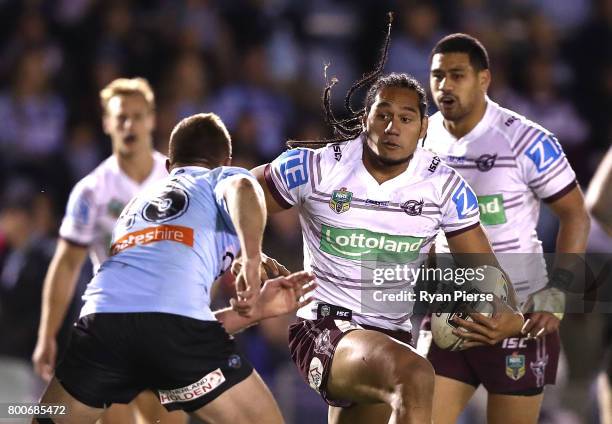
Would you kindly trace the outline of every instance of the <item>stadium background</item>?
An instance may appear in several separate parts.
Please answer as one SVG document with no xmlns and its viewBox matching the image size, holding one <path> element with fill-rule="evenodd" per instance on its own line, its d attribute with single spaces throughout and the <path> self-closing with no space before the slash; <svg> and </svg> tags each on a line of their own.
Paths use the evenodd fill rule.
<svg viewBox="0 0 612 424">
<path fill-rule="evenodd" d="M 350 83 L 373 67 L 384 35 L 386 10 L 396 11 L 387 71 L 409 72 L 428 87 L 428 53 L 437 40 L 449 32 L 462 31 L 477 36 L 488 49 L 492 63 L 493 82 L 489 95 L 502 105 L 523 114 L 557 134 L 584 189 L 612 138 L 612 0 L 440 0 L 436 1 L 346 0 L 166 0 L 142 1 L 58 0 L 0 1 L 0 259 L 0 370 L 27 364 L 35 341 L 42 282 L 68 194 L 72 186 L 110 153 L 110 142 L 101 131 L 98 90 L 118 76 L 144 76 L 155 88 L 157 104 L 156 148 L 165 154 L 170 130 L 180 118 L 201 111 L 217 112 L 229 127 L 234 143 L 234 164 L 249 168 L 274 158 L 284 147 L 285 139 L 312 139 L 327 135 L 319 100 L 323 85 L 323 63 L 331 63 L 328 73 L 341 79 L 334 92 L 337 107 Z M 564 322 L 563 331 L 570 364 L 563 367 L 560 384 L 547 395 L 541 422 L 562 423 L 595 422 L 592 384 L 601 356 L 601 316 L 572 316 Z M 326 407 L 298 377 L 286 349 L 286 328 L 291 316 L 269 321 L 238 336 L 241 344 L 274 392 L 289 423 L 325 423 Z M 271 217 L 266 236 L 266 251 L 294 270 L 301 269 L 301 236 L 294 212 Z M 34 243 L 48 245 L 49 256 L 27 271 L 20 268 L 6 233 L 18 231 Z M 22 391 L 36 398 L 40 385 L 25 371 L 0 380 L 0 402 Z M 556 222 L 544 211 L 538 229 L 548 251 L 554 250 Z M 5 211 L 14 207 L 31 210 L 28 224 L 18 229 Z M 612 252 L 612 245 L 595 227 L 590 242 L 591 250 Z M 474 406 L 464 422 L 479 423 L 479 408 Z M 80 291 L 89 279 L 90 268 L 81 275 Z M 78 298 L 72 308 L 72 318 L 78 310 Z"/>
</svg>

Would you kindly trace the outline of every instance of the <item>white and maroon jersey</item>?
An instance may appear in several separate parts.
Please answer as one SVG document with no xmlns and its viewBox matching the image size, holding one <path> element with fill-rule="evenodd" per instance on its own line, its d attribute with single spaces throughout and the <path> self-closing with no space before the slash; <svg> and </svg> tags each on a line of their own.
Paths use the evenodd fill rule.
<svg viewBox="0 0 612 424">
<path fill-rule="evenodd" d="M 482 120 L 466 135 L 457 139 L 447 131 L 443 124 L 443 117 L 439 111 L 430 118 L 428 132 L 424 145 L 464 177 L 477 194 L 480 212 L 480 219 L 502 266 L 514 284 L 519 300 L 524 300 L 529 294 L 542 288 L 548 283 L 543 259 L 541 243 L 536 233 L 540 204 L 540 200 L 551 202 L 563 196 L 576 185 L 576 176 L 565 156 L 561 147 L 554 135 L 537 124 L 514 112 L 504 108 L 487 98 L 487 108 Z M 442 252 L 449 250 L 442 236 L 440 242 L 436 244 L 436 250 Z"/>
<path fill-rule="evenodd" d="M 373 283 L 373 268 L 407 264 L 416 268 L 422 263 L 431 244 L 441 229 L 450 237 L 479 225 L 479 213 L 475 194 L 458 173 L 425 149 L 417 148 L 406 170 L 400 175 L 380 185 L 365 168 L 362 158 L 364 137 L 353 140 L 327 146 L 318 150 L 298 149 L 286 151 L 265 168 L 266 183 L 278 203 L 286 208 L 296 205 L 299 211 L 304 243 L 304 268 L 314 273 L 318 286 L 314 294 L 315 301 L 299 310 L 297 316 L 314 320 L 318 303 L 326 303 L 350 309 L 356 323 L 397 330 L 409 330 L 413 304 L 407 299 L 390 313 L 388 301 L 364 309 L 365 299 L 380 288 Z M 414 282 L 397 281 L 399 287 L 411 292 Z"/>
<path fill-rule="evenodd" d="M 120 169 L 117 158 L 113 155 L 106 159 L 95 169 L 76 184 L 70 195 L 65 214 L 59 232 L 60 237 L 74 244 L 88 247 L 95 272 L 108 257 L 112 230 L 125 205 L 141 190 L 147 188 L 153 183 L 168 175 L 165 165 L 166 157 L 157 151 L 153 152 L 154 162 L 153 168 L 146 180 L 139 184 L 130 178 Z"/>
</svg>

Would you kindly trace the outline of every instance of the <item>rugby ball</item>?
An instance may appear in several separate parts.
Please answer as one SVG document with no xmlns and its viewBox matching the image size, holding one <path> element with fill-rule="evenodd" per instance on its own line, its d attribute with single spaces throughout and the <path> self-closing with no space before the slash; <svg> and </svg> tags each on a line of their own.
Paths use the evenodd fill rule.
<svg viewBox="0 0 612 424">
<path fill-rule="evenodd" d="M 448 286 L 438 291 L 443 296 L 437 296 L 439 300 L 435 302 L 431 317 L 431 328 L 433 341 L 439 348 L 452 351 L 461 350 L 464 340 L 452 333 L 454 329 L 459 328 L 452 319 L 456 316 L 468 321 L 473 321 L 469 315 L 469 311 L 476 311 L 488 317 L 495 313 L 495 302 L 487 300 L 492 298 L 491 294 L 500 298 L 502 302 L 507 303 L 508 295 L 508 282 L 503 274 L 498 268 L 491 266 L 476 267 L 477 275 L 482 275 L 482 279 L 478 277 L 463 286 L 456 285 Z"/>
</svg>

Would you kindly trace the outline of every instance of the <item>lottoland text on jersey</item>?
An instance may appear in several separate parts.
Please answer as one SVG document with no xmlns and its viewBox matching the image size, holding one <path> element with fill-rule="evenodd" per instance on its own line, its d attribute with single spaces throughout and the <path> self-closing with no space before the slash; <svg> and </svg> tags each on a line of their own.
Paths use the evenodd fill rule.
<svg viewBox="0 0 612 424">
<path fill-rule="evenodd" d="M 407 255 L 403 263 L 398 256 L 383 255 L 376 257 L 370 253 L 359 262 L 361 277 L 355 287 L 359 292 L 361 310 L 356 312 L 385 315 L 392 314 L 409 314 L 417 312 L 437 311 L 452 312 L 460 304 L 467 304 L 478 310 L 479 302 L 494 302 L 494 296 L 490 291 L 491 283 L 486 281 L 487 275 L 477 264 L 490 263 L 492 257 L 483 255 L 419 254 Z M 498 265 L 512 283 L 519 303 L 524 312 L 539 310 L 566 313 L 612 313 L 612 254 L 596 254 L 580 255 L 574 254 L 506 253 L 501 252 L 494 255 Z"/>
</svg>

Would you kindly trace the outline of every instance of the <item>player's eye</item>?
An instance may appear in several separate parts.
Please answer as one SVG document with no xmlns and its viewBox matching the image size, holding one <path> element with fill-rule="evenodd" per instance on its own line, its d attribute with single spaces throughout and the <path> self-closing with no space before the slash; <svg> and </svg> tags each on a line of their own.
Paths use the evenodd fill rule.
<svg viewBox="0 0 612 424">
<path fill-rule="evenodd" d="M 409 117 L 400 117 L 400 121 L 403 123 L 408 123 L 412 122 L 412 119 Z"/>
<path fill-rule="evenodd" d="M 383 113 L 378 113 L 377 116 L 377 118 L 384 120 L 387 120 L 389 118 L 389 114 Z"/>
</svg>

